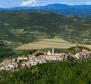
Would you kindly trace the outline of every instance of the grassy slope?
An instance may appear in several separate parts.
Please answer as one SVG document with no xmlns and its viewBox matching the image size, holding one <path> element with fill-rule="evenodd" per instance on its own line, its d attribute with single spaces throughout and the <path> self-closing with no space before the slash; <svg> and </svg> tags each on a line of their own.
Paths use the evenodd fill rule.
<svg viewBox="0 0 91 84">
<path fill-rule="evenodd" d="M 91 43 L 91 21 L 89 20 L 87 20 L 71 16 L 58 15 L 53 13 L 50 13 L 46 11 L 31 11 L 33 12 L 27 11 L 0 11 L 0 40 L 5 40 L 21 43 L 28 43 L 34 41 L 36 41 L 42 38 L 49 38 L 57 36 L 63 38 L 68 41 L 75 42 L 75 41 L 83 43 Z"/>
<path fill-rule="evenodd" d="M 17 47 L 16 50 L 25 50 L 38 49 L 51 48 L 60 48 L 65 49 L 76 46 L 77 45 L 70 42 L 68 42 L 60 38 L 55 38 L 53 39 L 43 39 L 39 41 L 31 43 L 30 43 Z M 91 49 L 91 45 L 78 44 L 80 45 L 78 46 L 83 46 L 88 48 Z"/>
</svg>

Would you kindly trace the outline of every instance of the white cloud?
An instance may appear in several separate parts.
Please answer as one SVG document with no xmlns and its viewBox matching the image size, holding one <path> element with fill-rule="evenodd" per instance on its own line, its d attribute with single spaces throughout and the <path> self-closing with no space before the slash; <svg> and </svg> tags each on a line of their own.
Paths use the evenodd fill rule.
<svg viewBox="0 0 91 84">
<path fill-rule="evenodd" d="M 56 3 L 57 1 L 58 0 L 53 1 L 55 0 L 23 0 L 20 4 L 20 6 L 44 6 L 44 5 Z M 80 2 L 68 1 L 63 0 L 59 2 L 59 0 L 58 1 L 61 5 L 62 4 L 75 5 L 91 5 L 91 1 Z"/>
<path fill-rule="evenodd" d="M 83 4 L 87 5 L 91 5 L 91 2 L 86 2 Z"/>
<path fill-rule="evenodd" d="M 38 6 L 38 0 L 26 0 L 22 1 L 23 2 L 19 5 L 24 6 Z"/>
</svg>

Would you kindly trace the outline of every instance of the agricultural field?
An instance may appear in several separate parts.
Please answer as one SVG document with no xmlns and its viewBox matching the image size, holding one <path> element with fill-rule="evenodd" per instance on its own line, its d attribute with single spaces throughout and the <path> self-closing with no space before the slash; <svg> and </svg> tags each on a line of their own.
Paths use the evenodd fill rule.
<svg viewBox="0 0 91 84">
<path fill-rule="evenodd" d="M 55 38 L 51 39 L 42 39 L 36 42 L 34 42 L 22 45 L 14 49 L 19 50 L 26 50 L 39 49 L 53 48 L 58 48 L 65 49 L 76 46 L 77 44 L 76 44 L 69 42 L 66 41 L 60 38 Z M 90 49 L 91 49 L 91 45 L 88 45 L 84 44 L 86 45 L 82 44 L 78 44 L 79 47 L 80 46 L 86 47 Z"/>
</svg>

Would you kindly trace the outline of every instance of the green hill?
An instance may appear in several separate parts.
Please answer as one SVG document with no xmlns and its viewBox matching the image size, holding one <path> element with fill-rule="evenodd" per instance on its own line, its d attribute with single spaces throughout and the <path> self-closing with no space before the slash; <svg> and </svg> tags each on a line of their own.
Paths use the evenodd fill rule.
<svg viewBox="0 0 91 84">
<path fill-rule="evenodd" d="M 81 62 L 82 61 L 77 61 L 76 63 L 76 61 L 58 62 L 51 62 L 44 64 L 35 66 L 29 69 L 25 68 L 23 68 L 14 72 L 12 71 L 0 71 L 0 84 L 8 84 L 6 83 L 11 84 L 91 84 L 91 59 L 89 59 L 89 60 Z"/>
<path fill-rule="evenodd" d="M 16 44 L 18 43 L 22 44 L 20 43 L 28 43 L 34 41 L 36 41 L 40 39 L 46 38 L 50 38 L 57 37 L 62 38 L 68 41 L 74 42 L 85 43 L 91 43 L 91 20 L 88 20 L 72 16 L 68 16 L 62 15 L 57 14 L 45 11 L 0 11 L 0 40 L 12 42 L 16 42 Z"/>
</svg>

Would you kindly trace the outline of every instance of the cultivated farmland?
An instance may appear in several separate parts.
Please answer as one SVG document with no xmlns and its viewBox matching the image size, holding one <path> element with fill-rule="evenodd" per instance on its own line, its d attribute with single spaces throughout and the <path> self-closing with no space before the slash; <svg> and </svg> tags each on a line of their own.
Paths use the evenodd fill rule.
<svg viewBox="0 0 91 84">
<path fill-rule="evenodd" d="M 16 48 L 16 50 L 25 50 L 38 49 L 52 48 L 64 48 L 64 49 L 76 46 L 77 45 L 70 42 L 68 42 L 60 38 L 55 38 L 53 39 L 42 39 L 36 42 L 32 42 L 32 43 L 25 44 Z M 83 46 L 91 49 L 91 45 L 78 44 L 80 45 L 78 46 Z"/>
</svg>

